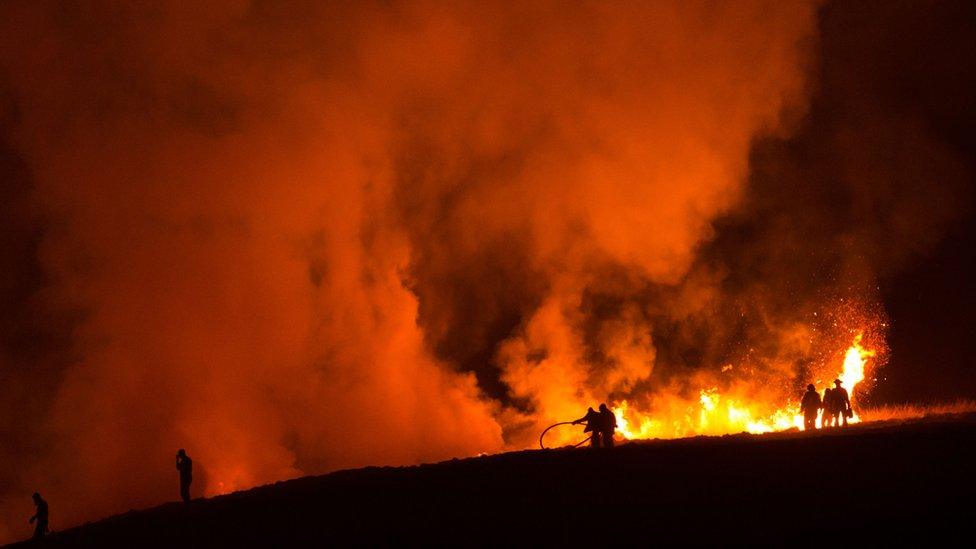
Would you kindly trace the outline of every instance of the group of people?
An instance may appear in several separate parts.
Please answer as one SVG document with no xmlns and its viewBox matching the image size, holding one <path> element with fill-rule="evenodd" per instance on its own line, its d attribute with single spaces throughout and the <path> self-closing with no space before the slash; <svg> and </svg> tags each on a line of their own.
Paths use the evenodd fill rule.
<svg viewBox="0 0 976 549">
<path fill-rule="evenodd" d="M 848 420 L 853 414 L 849 395 L 839 379 L 835 379 L 835 388 L 826 388 L 822 398 L 811 383 L 801 401 L 801 409 L 804 415 L 804 430 L 816 430 L 816 419 L 821 415 L 821 428 L 843 425 L 847 425 Z M 614 444 L 614 435 L 617 424 L 616 415 L 603 403 L 596 412 L 591 406 L 583 417 L 571 422 L 575 425 L 585 423 L 584 432 L 590 433 L 590 446 L 597 448 L 612 448 Z M 191 499 L 190 488 L 192 481 L 192 460 L 183 449 L 179 449 L 176 455 L 176 468 L 179 473 L 181 499 L 187 504 Z M 30 523 L 35 525 L 34 538 L 42 538 L 48 532 L 48 504 L 36 491 L 32 496 L 37 511 L 30 519 Z"/>
<path fill-rule="evenodd" d="M 809 384 L 801 402 L 801 409 L 804 415 L 804 429 L 809 430 L 815 429 L 818 416 L 822 410 L 821 424 L 822 428 L 841 425 L 847 426 L 847 421 L 853 414 L 848 393 L 838 378 L 834 388 L 827 388 L 822 397 L 818 394 L 813 384 Z M 590 446 L 597 448 L 612 448 L 614 444 L 614 435 L 617 424 L 616 415 L 603 403 L 596 412 L 591 406 L 583 417 L 571 422 L 575 425 L 585 423 L 584 432 L 590 433 Z M 176 468 L 179 474 L 181 500 L 186 504 L 191 500 L 190 491 L 193 464 L 191 459 L 182 448 L 176 453 Z M 36 491 L 32 496 L 37 511 L 30 519 L 30 523 L 35 524 L 34 538 L 42 538 L 48 532 L 48 504 Z"/>
<path fill-rule="evenodd" d="M 809 384 L 801 402 L 801 410 L 804 416 L 804 430 L 816 430 L 816 422 L 819 414 L 821 421 L 821 428 L 833 427 L 842 425 L 847 426 L 849 418 L 853 417 L 853 411 L 848 392 L 842 385 L 841 379 L 834 379 L 834 388 L 826 387 L 822 399 L 813 384 Z"/>
<path fill-rule="evenodd" d="M 592 407 L 588 408 L 586 415 L 579 419 L 572 422 L 574 425 L 585 423 L 586 425 L 584 432 L 591 433 L 590 438 L 590 446 L 597 448 L 612 448 L 614 444 L 614 434 L 617 424 L 616 415 L 604 404 L 600 404 L 599 411 L 595 411 Z"/>
<path fill-rule="evenodd" d="M 186 453 L 184 449 L 179 449 L 176 456 L 176 467 L 179 473 L 181 498 L 185 504 L 191 500 L 190 491 L 190 486 L 192 482 L 192 460 Z M 36 511 L 34 515 L 28 521 L 35 526 L 33 537 L 35 539 L 43 538 L 48 533 L 49 519 L 49 513 L 48 504 L 37 491 L 32 496 Z"/>
</svg>

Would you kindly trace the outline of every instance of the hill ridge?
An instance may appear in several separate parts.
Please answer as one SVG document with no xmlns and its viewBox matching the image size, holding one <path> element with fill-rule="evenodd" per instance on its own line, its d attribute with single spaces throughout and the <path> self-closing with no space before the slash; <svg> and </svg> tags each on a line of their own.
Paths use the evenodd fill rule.
<svg viewBox="0 0 976 549">
<path fill-rule="evenodd" d="M 931 527 L 940 532 L 966 528 L 976 516 L 970 495 L 976 487 L 971 468 L 976 459 L 976 413 L 904 422 L 866 423 L 824 433 L 783 432 L 760 435 L 741 434 L 630 442 L 611 450 L 573 449 L 527 450 L 408 466 L 372 466 L 286 480 L 184 505 L 176 502 L 117 515 L 53 533 L 44 546 L 84 547 L 99 546 L 173 547 L 331 545 L 558 545 L 586 542 L 638 542 L 674 545 L 747 544 L 752 545 L 819 544 L 832 535 L 847 542 L 924 541 Z M 920 459 L 931 466 L 913 467 Z"/>
</svg>

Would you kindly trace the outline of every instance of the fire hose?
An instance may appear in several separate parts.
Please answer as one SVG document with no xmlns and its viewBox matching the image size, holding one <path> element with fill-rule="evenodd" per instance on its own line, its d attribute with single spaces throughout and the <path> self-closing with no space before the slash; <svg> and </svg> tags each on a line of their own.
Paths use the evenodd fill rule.
<svg viewBox="0 0 976 549">
<path fill-rule="evenodd" d="M 544 445 L 543 439 L 546 433 L 551 429 L 558 426 L 563 425 L 572 425 L 576 422 L 560 422 L 549 426 L 540 434 L 539 440 L 539 444 L 541 449 L 547 449 Z M 573 447 L 578 447 L 591 440 L 592 435 L 587 437 L 578 443 L 574 444 Z"/>
</svg>

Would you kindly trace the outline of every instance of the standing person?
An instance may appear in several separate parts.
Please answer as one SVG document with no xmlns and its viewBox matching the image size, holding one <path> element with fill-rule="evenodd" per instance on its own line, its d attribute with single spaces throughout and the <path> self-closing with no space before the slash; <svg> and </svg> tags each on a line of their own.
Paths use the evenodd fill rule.
<svg viewBox="0 0 976 549">
<path fill-rule="evenodd" d="M 181 497 L 184 503 L 188 503 L 191 499 L 189 488 L 192 482 L 192 459 L 186 453 L 184 449 L 179 449 L 176 456 L 176 467 L 179 472 L 180 482 L 180 491 Z"/>
<path fill-rule="evenodd" d="M 609 409 L 605 403 L 602 403 L 599 408 L 600 422 L 600 433 L 603 447 L 608 448 L 612 448 L 614 444 L 614 434 L 616 426 L 616 418 L 614 413 Z"/>
<path fill-rule="evenodd" d="M 832 426 L 833 421 L 835 418 L 833 408 L 834 407 L 833 400 L 833 391 L 831 388 L 827 387 L 824 391 L 822 402 L 821 428 L 826 428 Z"/>
<path fill-rule="evenodd" d="M 36 510 L 35 514 L 29 519 L 29 523 L 35 524 L 35 528 L 33 536 L 34 539 L 39 539 L 44 537 L 48 530 L 48 503 L 43 499 L 39 493 L 35 492 L 32 497 Z"/>
<path fill-rule="evenodd" d="M 817 417 L 822 405 L 821 399 L 813 384 L 809 384 L 806 391 L 803 396 L 801 402 L 801 410 L 804 416 L 804 430 L 815 430 Z"/>
<path fill-rule="evenodd" d="M 590 441 L 591 443 L 591 447 L 600 447 L 600 428 L 599 428 L 601 416 L 589 406 L 587 413 L 581 418 L 572 422 L 574 424 L 587 423 L 584 432 L 591 433 Z"/>
<path fill-rule="evenodd" d="M 842 423 L 845 428 L 848 424 L 848 418 L 853 416 L 852 408 L 848 392 L 842 385 L 842 381 L 839 379 L 834 379 L 835 388 L 833 391 L 836 413 L 840 414 Z"/>
</svg>

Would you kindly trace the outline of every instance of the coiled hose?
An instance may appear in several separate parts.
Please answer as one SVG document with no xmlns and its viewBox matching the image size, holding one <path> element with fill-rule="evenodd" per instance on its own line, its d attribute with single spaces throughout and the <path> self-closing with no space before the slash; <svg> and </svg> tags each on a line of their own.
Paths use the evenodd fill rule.
<svg viewBox="0 0 976 549">
<path fill-rule="evenodd" d="M 539 444 L 541 449 L 548 449 L 544 446 L 544 442 L 543 440 L 546 433 L 551 429 L 558 426 L 563 425 L 572 425 L 576 422 L 560 422 L 547 427 L 540 435 L 539 440 Z M 577 444 L 573 445 L 574 448 L 578 447 L 591 440 L 592 436 L 588 436 Z"/>
</svg>

